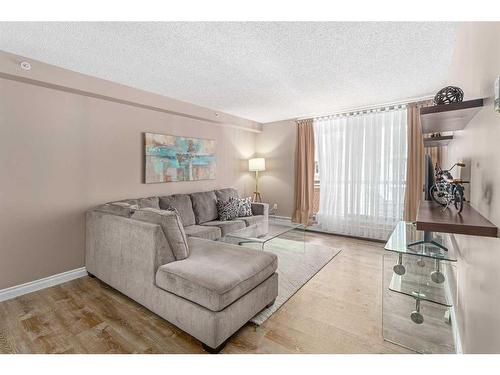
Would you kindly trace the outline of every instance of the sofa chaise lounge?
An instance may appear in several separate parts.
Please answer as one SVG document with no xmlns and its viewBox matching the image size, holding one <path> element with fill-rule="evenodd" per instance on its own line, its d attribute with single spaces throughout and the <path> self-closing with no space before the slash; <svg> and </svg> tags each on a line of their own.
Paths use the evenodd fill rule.
<svg viewBox="0 0 500 375">
<path fill-rule="evenodd" d="M 252 216 L 225 222 L 217 220 L 216 200 L 238 195 L 234 189 L 223 189 L 214 191 L 124 200 L 103 205 L 86 212 L 86 267 L 89 274 L 98 278 L 201 341 L 206 351 L 219 352 L 229 337 L 260 311 L 273 303 L 278 293 L 277 256 L 271 253 L 229 244 L 218 240 L 232 231 L 266 220 L 268 216 L 268 204 L 252 203 Z M 167 228 L 162 224 L 137 219 L 139 211 L 149 216 L 150 211 L 164 213 L 175 208 L 175 220 L 168 212 L 167 219 L 183 223 L 177 228 L 169 223 Z M 182 260 L 177 259 L 176 244 L 173 237 L 180 231 L 181 226 L 185 236 L 175 240 L 183 238 L 189 255 Z"/>
</svg>

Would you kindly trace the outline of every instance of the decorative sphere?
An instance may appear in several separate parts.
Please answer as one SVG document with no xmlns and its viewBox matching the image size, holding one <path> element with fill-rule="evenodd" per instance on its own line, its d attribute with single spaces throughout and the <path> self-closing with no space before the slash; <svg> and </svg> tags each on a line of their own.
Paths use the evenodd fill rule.
<svg viewBox="0 0 500 375">
<path fill-rule="evenodd" d="M 458 87 L 452 86 L 447 86 L 439 91 L 434 98 L 434 104 L 439 105 L 454 103 L 461 102 L 463 101 L 464 93 L 462 89 Z"/>
</svg>

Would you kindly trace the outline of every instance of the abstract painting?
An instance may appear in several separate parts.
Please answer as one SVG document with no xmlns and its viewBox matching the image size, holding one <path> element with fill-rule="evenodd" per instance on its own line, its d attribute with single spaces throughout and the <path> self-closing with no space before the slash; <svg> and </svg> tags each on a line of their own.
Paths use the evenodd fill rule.
<svg viewBox="0 0 500 375">
<path fill-rule="evenodd" d="M 145 133 L 145 183 L 153 183 L 215 179 L 216 161 L 216 141 L 207 139 L 193 138 L 159 134 Z"/>
</svg>

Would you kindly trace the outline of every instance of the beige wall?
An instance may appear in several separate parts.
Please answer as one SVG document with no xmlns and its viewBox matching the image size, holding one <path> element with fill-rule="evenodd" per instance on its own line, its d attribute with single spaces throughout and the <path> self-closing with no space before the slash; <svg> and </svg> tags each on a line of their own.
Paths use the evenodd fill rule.
<svg viewBox="0 0 500 375">
<path fill-rule="evenodd" d="M 244 130 L 248 120 L 243 119 L 237 124 L 241 129 L 215 123 L 95 98 L 8 79 L 0 79 L 0 289 L 23 283 L 84 266 L 84 211 L 93 206 L 116 199 L 208 190 L 232 185 L 245 195 L 252 195 L 254 178 L 247 172 L 247 159 L 255 153 L 255 132 Z M 208 181 L 142 184 L 143 152 L 142 133 L 146 131 L 214 139 L 217 141 L 217 179 Z M 184 102 L 180 108 L 170 101 L 155 97 L 167 109 L 189 114 L 189 105 Z M 146 104 L 149 94 L 127 87 L 125 94 L 132 94 Z M 86 88 L 95 92 L 104 86 L 114 87 L 117 95 L 122 92 L 110 82 L 94 81 L 94 87 Z M 193 106 L 193 112 L 198 116 L 213 113 Z M 6 67 L 0 55 L 0 73 Z M 225 121 L 232 123 L 232 117 L 224 115 Z"/>
<path fill-rule="evenodd" d="M 500 114 L 494 112 L 492 100 L 494 81 L 500 73 L 500 23 L 473 23 L 462 25 L 458 31 L 455 53 L 450 70 L 448 83 L 464 88 L 466 100 L 481 97 L 488 98 L 484 107 L 473 119 L 464 130 L 454 133 L 455 138 L 448 147 L 445 164 L 449 165 L 461 159 L 467 160 L 471 165 L 471 173 L 470 196 L 471 204 L 493 223 L 500 227 Z M 463 348 L 465 353 L 500 353 L 500 239 L 493 239 L 465 236 L 456 236 L 460 251 L 458 265 L 458 316 Z"/>
<path fill-rule="evenodd" d="M 294 185 L 295 168 L 294 170 L 297 130 L 295 120 L 286 120 L 284 121 L 264 124 L 262 128 L 262 133 L 258 134 L 256 138 L 256 152 L 258 155 L 266 158 L 266 172 L 262 173 L 260 181 L 260 189 L 263 196 L 263 200 L 269 203 L 272 207 L 274 203 L 278 203 L 278 209 L 275 214 L 282 216 L 291 217 L 293 209 Z"/>
</svg>

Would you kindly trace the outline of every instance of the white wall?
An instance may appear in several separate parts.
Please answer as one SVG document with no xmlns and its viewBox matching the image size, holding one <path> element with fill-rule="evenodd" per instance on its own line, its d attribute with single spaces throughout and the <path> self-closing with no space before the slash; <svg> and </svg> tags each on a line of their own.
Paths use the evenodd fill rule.
<svg viewBox="0 0 500 375">
<path fill-rule="evenodd" d="M 486 98 L 485 106 L 473 119 L 464 130 L 455 132 L 455 139 L 449 144 L 445 159 L 445 165 L 450 165 L 459 160 L 470 160 L 471 168 L 470 201 L 472 206 L 496 225 L 500 227 L 500 114 L 493 111 L 493 96 L 494 79 L 500 74 L 500 23 L 469 23 L 459 26 L 455 51 L 447 83 L 463 88 L 465 95 L 465 99 Z M 466 236 L 456 236 L 460 251 L 458 265 L 458 316 L 464 353 L 500 353 L 500 239 L 494 239 Z"/>
</svg>

